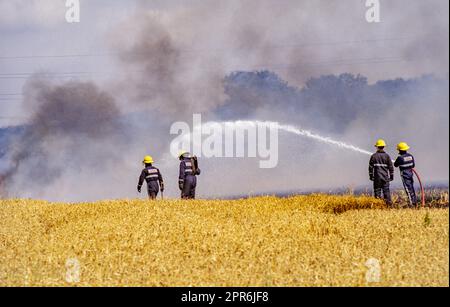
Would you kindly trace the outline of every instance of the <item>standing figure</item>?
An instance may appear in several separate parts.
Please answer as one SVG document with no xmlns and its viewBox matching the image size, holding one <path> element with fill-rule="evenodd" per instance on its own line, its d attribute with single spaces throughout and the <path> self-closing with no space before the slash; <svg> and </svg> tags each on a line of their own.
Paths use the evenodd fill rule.
<svg viewBox="0 0 450 307">
<path fill-rule="evenodd" d="M 142 171 L 140 176 L 137 189 L 140 194 L 141 192 L 142 186 L 145 180 L 147 184 L 147 188 L 149 199 L 152 200 L 156 199 L 160 188 L 162 193 L 164 190 L 164 182 L 161 174 L 158 168 L 153 166 L 154 161 L 151 156 L 146 156 L 143 161 L 145 167 Z"/>
<path fill-rule="evenodd" d="M 415 161 L 414 157 L 407 152 L 410 148 L 406 142 L 402 142 L 398 144 L 397 149 L 399 151 L 399 155 L 394 164 L 394 166 L 399 168 L 400 170 L 401 177 L 405 191 L 408 197 L 410 207 L 417 207 L 417 198 L 414 186 L 414 177 L 413 170 L 415 167 Z"/>
<path fill-rule="evenodd" d="M 373 181 L 374 193 L 375 198 L 383 198 L 390 206 L 392 203 L 390 188 L 390 182 L 394 180 L 394 169 L 392 161 L 390 157 L 384 150 L 386 146 L 386 142 L 381 139 L 376 142 L 375 147 L 377 148 L 377 152 L 372 155 L 370 159 L 369 166 L 369 176 L 371 181 Z"/>
<path fill-rule="evenodd" d="M 189 152 L 182 152 L 179 156 L 180 161 L 179 176 L 179 188 L 181 191 L 181 199 L 195 199 L 197 180 L 196 176 L 200 175 L 201 171 L 198 167 L 198 161 L 196 156 L 192 156 Z"/>
</svg>

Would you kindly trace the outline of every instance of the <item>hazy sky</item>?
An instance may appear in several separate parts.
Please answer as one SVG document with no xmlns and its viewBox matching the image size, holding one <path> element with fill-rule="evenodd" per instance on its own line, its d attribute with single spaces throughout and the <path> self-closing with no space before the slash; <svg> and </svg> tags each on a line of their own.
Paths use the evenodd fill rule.
<svg viewBox="0 0 450 307">
<path fill-rule="evenodd" d="M 65 20 L 65 0 L 0 0 L 0 74 L 1 116 L 21 117 L 27 112 L 20 107 L 20 95 L 22 87 L 29 73 L 38 72 L 64 73 L 85 73 L 82 78 L 94 79 L 98 82 L 120 78 L 121 71 L 115 56 L 115 33 L 123 31 L 126 24 L 147 14 L 153 14 L 177 36 L 187 56 L 199 57 L 213 60 L 220 56 L 221 73 L 234 70 L 271 69 L 295 85 L 302 85 L 306 78 L 322 74 L 348 72 L 360 73 L 368 77 L 371 82 L 381 79 L 418 76 L 422 74 L 448 74 L 448 1 L 442 0 L 422 1 L 399 0 L 381 1 L 381 23 L 369 24 L 365 19 L 365 1 L 357 0 L 334 1 L 322 0 L 245 0 L 239 1 L 193 0 L 189 1 L 81 0 L 81 24 L 68 24 Z M 44 55 L 69 55 L 73 54 L 90 55 L 75 57 L 38 57 Z M 8 120 L 4 118 L 0 122 L 0 126 L 16 123 L 20 119 Z M 133 27 L 124 34 L 134 36 Z M 38 56 L 29 58 L 19 56 Z M 74 77 L 69 74 L 63 78 Z"/>
</svg>

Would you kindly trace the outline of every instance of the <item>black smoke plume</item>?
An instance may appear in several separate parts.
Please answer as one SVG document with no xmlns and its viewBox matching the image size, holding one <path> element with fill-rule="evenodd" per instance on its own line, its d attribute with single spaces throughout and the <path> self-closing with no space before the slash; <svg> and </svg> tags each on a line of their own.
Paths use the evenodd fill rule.
<svg viewBox="0 0 450 307">
<path fill-rule="evenodd" d="M 3 186 L 9 191 L 11 186 L 23 188 L 25 192 L 30 189 L 36 189 L 56 183 L 63 176 L 76 177 L 81 169 L 100 170 L 102 166 L 119 160 L 110 148 L 116 141 L 118 146 L 123 139 L 124 127 L 120 120 L 120 113 L 112 97 L 92 83 L 72 82 L 55 85 L 39 79 L 34 79 L 27 83 L 25 91 L 25 108 L 30 111 L 30 120 L 23 132 L 12 140 L 12 150 L 9 154 L 10 167 L 2 175 Z"/>
</svg>

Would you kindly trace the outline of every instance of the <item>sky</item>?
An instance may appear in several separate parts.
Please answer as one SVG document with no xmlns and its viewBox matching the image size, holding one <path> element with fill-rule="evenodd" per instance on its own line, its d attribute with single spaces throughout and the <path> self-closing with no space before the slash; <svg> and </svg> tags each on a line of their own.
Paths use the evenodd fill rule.
<svg viewBox="0 0 450 307">
<path fill-rule="evenodd" d="M 133 35 L 131 30 L 124 34 L 124 30 L 132 19 L 135 23 L 146 14 L 152 14 L 176 31 L 186 52 L 185 56 L 203 57 L 207 69 L 210 61 L 215 63 L 214 57 L 221 57 L 221 69 L 225 71 L 265 68 L 271 69 L 293 84 L 301 86 L 307 78 L 325 73 L 356 72 L 368 77 L 370 81 L 400 77 L 415 77 L 424 74 L 448 74 L 448 1 L 441 0 L 425 1 L 380 1 L 381 23 L 368 23 L 365 19 L 366 8 L 364 1 L 357 0 L 335 1 L 288 0 L 274 1 L 216 1 L 212 0 L 186 1 L 129 1 L 81 0 L 81 23 L 72 25 L 65 21 L 65 0 L 0 0 L 0 70 L 3 75 L 0 84 L 0 94 L 20 94 L 27 75 L 16 75 L 22 73 L 45 72 L 59 73 L 76 72 L 91 72 L 96 73 L 82 76 L 103 82 L 121 73 L 112 53 L 116 52 L 114 44 L 114 35 Z M 2 117 L 21 117 L 27 113 L 19 104 L 20 96 L 2 95 Z M 105 56 L 61 58 L 7 58 L 21 56 L 64 55 L 71 54 L 101 54 Z M 2 119 L 0 126 L 11 124 L 21 120 Z M 203 26 L 214 24 L 214 28 Z"/>
<path fill-rule="evenodd" d="M 448 79 L 449 53 L 449 2 L 444 0 L 380 0 L 380 23 L 367 23 L 365 1 L 357 0 L 334 1 L 324 0 L 160 0 L 80 0 L 81 23 L 67 23 L 65 19 L 66 9 L 64 0 L 0 0 L 0 128 L 35 122 L 35 114 L 49 106 L 35 97 L 40 85 L 34 81 L 35 74 L 46 74 L 44 79 L 50 83 L 39 88 L 63 85 L 68 81 L 93 83 L 94 87 L 86 86 L 86 91 L 94 100 L 107 104 L 109 99 L 100 99 L 102 91 L 109 94 L 118 112 L 131 118 L 137 114 L 145 114 L 151 123 L 141 123 L 142 119 L 134 120 L 135 138 L 131 145 L 119 140 L 121 148 L 131 148 L 121 172 L 127 173 L 126 178 L 134 183 L 118 189 L 117 197 L 133 196 L 124 191 L 134 189 L 135 173 L 141 167 L 134 162 L 147 152 L 152 142 L 166 143 L 168 124 L 177 120 L 190 120 L 194 112 L 209 114 L 209 119 L 215 119 L 212 110 L 222 107 L 227 99 L 222 84 L 224 77 L 235 71 L 271 70 L 293 87 L 302 89 L 310 78 L 333 74 L 350 73 L 367 77 L 369 83 L 399 78 L 412 79 L 427 75 Z M 259 171 L 252 172 L 253 163 L 238 160 L 235 166 L 248 168 L 242 182 L 253 181 L 256 185 L 234 188 L 231 174 L 222 184 L 213 181 L 223 170 L 216 166 L 207 179 L 212 181 L 209 192 L 202 192 L 204 196 L 227 195 L 252 190 L 256 192 L 294 188 L 293 182 L 298 181 L 310 188 L 357 184 L 366 178 L 365 167 L 345 178 L 327 175 L 327 168 L 335 164 L 335 151 L 331 150 L 324 153 L 316 152 L 292 174 L 289 167 L 297 158 L 289 156 L 276 171 L 277 176 L 284 177 L 289 184 L 272 185 L 266 181 L 255 181 L 254 176 L 267 176 Z M 411 135 L 416 126 L 413 122 L 402 128 L 398 121 L 400 110 L 393 108 L 386 117 L 387 125 L 351 122 L 352 129 L 333 136 L 370 149 L 372 140 L 386 128 L 399 131 L 386 137 L 395 142 L 398 135 Z M 448 108 L 448 88 L 439 87 L 429 104 L 437 107 L 432 110 L 416 103 L 410 116 L 425 114 L 435 120 L 425 123 L 431 128 L 422 130 L 420 148 L 436 146 L 429 138 L 442 128 L 448 127 L 448 116 L 442 115 Z M 448 140 L 424 170 L 427 176 L 440 173 L 432 179 L 448 181 L 448 172 L 436 171 L 437 165 L 448 164 Z M 88 172 L 81 175 L 86 183 L 86 198 L 104 197 L 108 190 L 91 190 L 87 187 L 92 174 Z M 54 198 L 80 200 L 71 193 L 69 180 Z M 55 144 L 52 135 L 46 135 L 45 140 L 56 150 L 66 150 L 79 143 Z M 301 181 L 298 175 L 304 172 L 313 173 L 308 183 Z M 308 121 L 317 127 L 326 126 L 319 116 Z M 318 167 L 314 158 L 324 155 L 324 167 Z M 256 113 L 266 117 L 274 111 L 269 108 Z M 38 197 L 49 198 L 53 185 Z M 156 153 L 163 156 L 168 148 L 165 144 Z M 343 157 L 340 163 L 350 163 L 354 156 Z M 360 157 L 357 162 L 364 166 L 366 157 Z M 87 138 L 95 144 L 96 137 L 89 134 Z M 421 150 L 421 157 L 433 154 Z M 176 186 L 168 195 L 177 195 Z M 145 132 L 150 126 L 158 132 Z M 175 167 L 168 172 L 176 177 Z M 104 148 L 115 145 L 109 142 Z"/>
</svg>

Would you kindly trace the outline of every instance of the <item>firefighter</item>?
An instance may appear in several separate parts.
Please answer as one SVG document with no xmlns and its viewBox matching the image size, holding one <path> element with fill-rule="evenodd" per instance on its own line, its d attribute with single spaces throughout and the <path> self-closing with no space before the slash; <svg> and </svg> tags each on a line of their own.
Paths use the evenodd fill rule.
<svg viewBox="0 0 450 307">
<path fill-rule="evenodd" d="M 197 184 L 197 180 L 196 176 L 200 175 L 201 171 L 198 167 L 198 161 L 196 156 L 192 156 L 189 152 L 181 152 L 179 156 L 180 163 L 179 174 L 179 188 L 181 192 L 181 199 L 195 199 L 196 188 Z"/>
<path fill-rule="evenodd" d="M 417 198 L 414 186 L 414 178 L 413 170 L 415 167 L 415 161 L 414 157 L 407 152 L 410 148 L 406 142 L 402 142 L 397 145 L 397 149 L 399 153 L 399 155 L 395 161 L 394 166 L 399 168 L 403 185 L 409 200 L 410 207 L 417 207 Z"/>
<path fill-rule="evenodd" d="M 164 193 L 164 182 L 161 174 L 158 168 L 153 166 L 154 161 L 151 156 L 146 156 L 143 161 L 145 167 L 142 171 L 139 180 L 137 189 L 140 194 L 141 192 L 142 186 L 145 180 L 147 184 L 147 188 L 148 194 L 150 200 L 155 200 L 160 190 Z"/>
<path fill-rule="evenodd" d="M 370 180 L 373 181 L 374 193 L 375 198 L 383 198 L 390 206 L 392 203 L 390 188 L 390 182 L 394 180 L 394 169 L 392 161 L 390 157 L 384 150 L 386 146 L 386 142 L 381 139 L 376 142 L 375 147 L 377 148 L 377 152 L 372 155 L 369 164 L 369 172 Z"/>
</svg>

